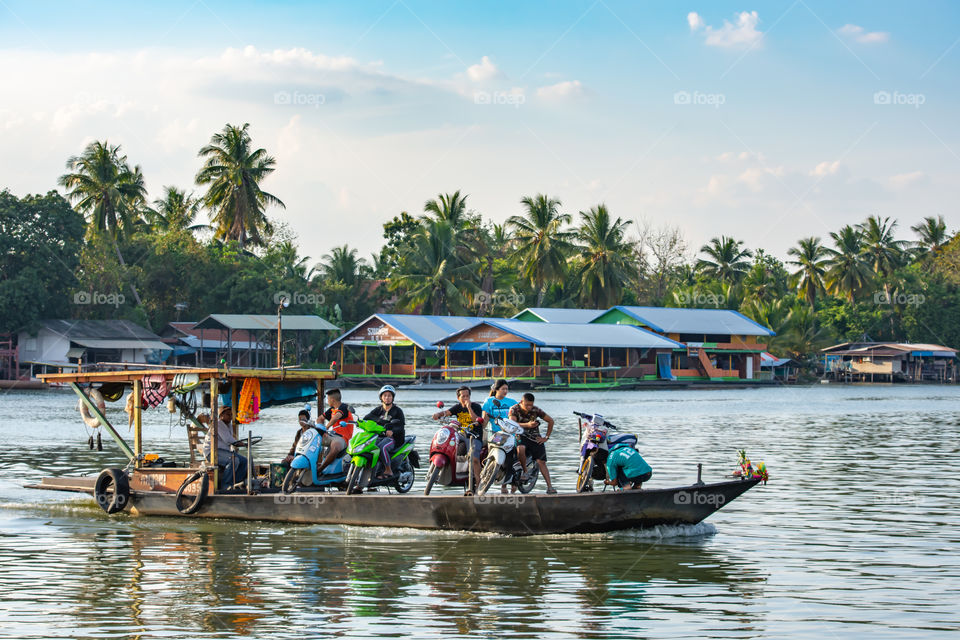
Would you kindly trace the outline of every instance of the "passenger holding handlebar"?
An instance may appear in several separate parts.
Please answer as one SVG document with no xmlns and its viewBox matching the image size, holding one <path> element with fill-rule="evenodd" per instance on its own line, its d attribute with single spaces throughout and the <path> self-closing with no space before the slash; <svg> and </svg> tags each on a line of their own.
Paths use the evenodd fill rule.
<svg viewBox="0 0 960 640">
<path fill-rule="evenodd" d="M 471 390 L 467 386 L 462 386 L 457 389 L 457 396 L 458 404 L 433 414 L 432 419 L 437 420 L 445 416 L 452 416 L 456 417 L 467 436 L 473 436 L 473 448 L 470 453 L 472 460 L 474 483 L 478 482 L 481 468 L 480 455 L 483 447 L 482 416 L 482 408 L 477 402 L 471 402 Z M 468 492 L 472 495 L 473 487 L 469 487 Z"/>
</svg>

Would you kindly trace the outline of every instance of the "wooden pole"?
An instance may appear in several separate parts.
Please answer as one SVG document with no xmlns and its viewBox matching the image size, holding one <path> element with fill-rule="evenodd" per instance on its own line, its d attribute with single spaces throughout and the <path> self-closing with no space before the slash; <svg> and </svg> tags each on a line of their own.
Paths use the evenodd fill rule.
<svg viewBox="0 0 960 640">
<path fill-rule="evenodd" d="M 211 411 L 210 432 L 210 464 L 213 468 L 213 486 L 210 490 L 210 494 L 215 494 L 219 484 L 218 449 L 217 445 L 218 443 L 219 404 L 218 397 L 219 392 L 218 385 L 218 379 L 215 377 L 210 380 Z"/>
<path fill-rule="evenodd" d="M 392 345 L 388 345 L 388 374 L 392 376 Z"/>
<path fill-rule="evenodd" d="M 413 374 L 415 378 L 417 374 L 417 360 L 418 356 L 417 351 L 417 346 L 415 343 L 413 346 Z"/>
<path fill-rule="evenodd" d="M 476 374 L 476 350 L 472 350 L 472 362 L 473 368 L 471 371 L 471 378 L 475 380 Z"/>
<path fill-rule="evenodd" d="M 367 373 L 367 356 L 368 352 L 367 345 L 364 345 L 363 350 L 364 348 L 363 355 L 363 374 L 366 375 Z"/>
<path fill-rule="evenodd" d="M 537 351 L 535 343 L 532 348 L 533 348 L 533 370 L 532 374 L 535 379 L 537 376 Z"/>
<path fill-rule="evenodd" d="M 502 362 L 503 364 L 502 377 L 505 378 L 507 377 L 506 353 L 506 348 L 502 349 Z"/>
<path fill-rule="evenodd" d="M 340 359 L 339 363 L 340 365 L 340 369 L 343 370 L 344 360 L 344 344 L 342 341 L 340 344 Z"/>
<path fill-rule="evenodd" d="M 136 458 L 135 467 L 139 468 L 141 464 L 143 450 L 142 449 L 142 379 L 135 379 L 133 385 L 134 404 L 133 408 L 134 428 L 134 453 Z"/>
<path fill-rule="evenodd" d="M 449 370 L 448 372 L 449 364 L 449 346 L 445 346 L 444 351 L 444 369 L 443 378 L 449 378 Z"/>
</svg>

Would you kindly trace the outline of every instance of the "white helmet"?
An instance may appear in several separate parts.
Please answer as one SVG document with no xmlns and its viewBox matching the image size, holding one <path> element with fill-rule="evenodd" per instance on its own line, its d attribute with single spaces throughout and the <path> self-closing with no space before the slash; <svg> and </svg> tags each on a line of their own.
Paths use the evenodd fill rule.
<svg viewBox="0 0 960 640">
<path fill-rule="evenodd" d="M 385 392 L 391 392 L 395 399 L 396 393 L 395 388 L 391 385 L 388 384 L 381 387 L 378 394 L 378 398 L 382 400 L 382 394 Z"/>
</svg>

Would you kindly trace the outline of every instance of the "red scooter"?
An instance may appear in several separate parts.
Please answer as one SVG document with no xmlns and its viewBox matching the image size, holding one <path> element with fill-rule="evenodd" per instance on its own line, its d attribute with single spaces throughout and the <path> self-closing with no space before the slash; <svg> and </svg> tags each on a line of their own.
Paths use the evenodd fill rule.
<svg viewBox="0 0 960 640">
<path fill-rule="evenodd" d="M 467 486 L 477 480 L 471 477 L 473 468 L 468 452 L 469 436 L 456 418 L 448 417 L 443 420 L 431 443 L 429 456 L 430 464 L 427 471 L 424 495 L 429 495 L 435 483 L 446 486 Z M 485 446 L 479 459 L 484 460 L 487 454 Z M 442 403 L 438 403 L 438 407 L 442 407 Z"/>
</svg>

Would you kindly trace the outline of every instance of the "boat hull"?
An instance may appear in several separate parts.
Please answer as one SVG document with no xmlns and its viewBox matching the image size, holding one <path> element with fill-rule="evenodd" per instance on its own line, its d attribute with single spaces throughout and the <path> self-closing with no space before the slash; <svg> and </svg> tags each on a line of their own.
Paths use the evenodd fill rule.
<svg viewBox="0 0 960 640">
<path fill-rule="evenodd" d="M 493 494 L 481 497 L 466 497 L 458 495 L 394 495 L 383 493 L 348 495 L 338 492 L 298 492 L 294 494 L 266 493 L 257 495 L 223 494 L 208 497 L 193 517 L 223 518 L 318 524 L 327 524 L 489 532 L 511 535 L 528 535 L 606 532 L 627 529 L 639 529 L 662 525 L 696 524 L 760 482 L 752 479 L 664 489 L 551 495 Z M 174 495 L 160 491 L 136 491 L 131 494 L 131 511 L 134 515 L 183 517 L 176 509 Z M 94 480 L 90 478 L 46 478 L 34 488 L 92 493 Z"/>
</svg>

